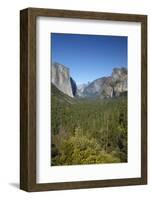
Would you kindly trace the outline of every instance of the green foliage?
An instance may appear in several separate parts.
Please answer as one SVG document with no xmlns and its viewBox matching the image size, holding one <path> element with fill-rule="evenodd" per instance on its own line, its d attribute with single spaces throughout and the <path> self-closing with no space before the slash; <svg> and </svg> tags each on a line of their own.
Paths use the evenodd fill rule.
<svg viewBox="0 0 151 200">
<path fill-rule="evenodd" d="M 61 155 L 56 161 L 58 166 L 59 165 L 66 165 L 86 164 L 103 163 L 107 163 L 120 162 L 120 159 L 117 157 L 102 150 L 96 139 L 94 138 L 89 139 L 87 136 L 83 135 L 83 134 L 80 128 L 77 128 L 75 131 L 75 135 L 70 137 L 62 142 L 61 151 Z"/>
<path fill-rule="evenodd" d="M 62 93 L 56 89 L 54 95 L 54 88 L 52 88 L 53 93 L 51 101 L 52 101 L 51 112 L 52 113 L 51 118 L 52 141 L 51 148 L 51 165 L 67 165 L 104 163 L 108 163 L 127 162 L 127 97 L 125 96 L 118 98 L 99 100 L 88 101 L 88 100 L 75 100 Z"/>
</svg>

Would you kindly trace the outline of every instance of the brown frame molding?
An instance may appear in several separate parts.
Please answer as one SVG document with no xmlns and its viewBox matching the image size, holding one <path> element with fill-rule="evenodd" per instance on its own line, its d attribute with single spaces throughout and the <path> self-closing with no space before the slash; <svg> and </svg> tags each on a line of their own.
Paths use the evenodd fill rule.
<svg viewBox="0 0 151 200">
<path fill-rule="evenodd" d="M 147 15 L 125 14 L 113 13 L 93 12 L 83 11 L 61 10 L 50 9 L 32 8 L 28 8 L 20 11 L 20 189 L 27 191 L 36 191 L 57 190 L 68 189 L 91 188 L 117 186 L 136 185 L 147 184 Z M 36 17 L 40 16 L 51 17 L 74 18 L 82 19 L 99 20 L 124 21 L 133 22 L 141 22 L 141 178 L 114 179 L 110 180 L 95 180 L 85 181 L 58 183 L 51 183 L 37 184 L 36 181 Z"/>
</svg>

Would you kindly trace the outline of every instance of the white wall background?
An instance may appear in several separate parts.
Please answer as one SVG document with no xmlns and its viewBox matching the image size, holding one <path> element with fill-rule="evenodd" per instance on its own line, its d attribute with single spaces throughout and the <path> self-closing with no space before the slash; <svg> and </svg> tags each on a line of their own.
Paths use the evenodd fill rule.
<svg viewBox="0 0 151 200">
<path fill-rule="evenodd" d="M 147 200 L 151 198 L 151 146 L 150 125 L 148 128 L 149 153 L 148 154 L 149 161 L 148 186 L 142 186 L 120 187 L 111 188 L 89 189 L 82 190 L 62 191 L 32 193 L 28 193 L 18 190 L 19 178 L 19 10 L 28 7 L 34 7 L 55 8 L 64 9 L 87 10 L 109 12 L 134 13 L 141 14 L 148 14 L 148 73 L 148 85 L 149 83 L 148 92 L 149 97 L 148 102 L 150 101 L 151 71 L 149 68 L 150 64 L 151 41 L 150 37 L 151 31 L 151 24 L 150 20 L 151 14 L 151 9 L 150 0 L 83 0 L 77 0 L 73 1 L 69 0 L 36 0 L 31 1 L 27 0 L 16 0 L 10 1 L 6 0 L 1 2 L 0 9 L 0 137 L 0 199 L 22 199 L 20 200 L 39 199 L 74 199 L 104 199 L 108 200 L 111 199 L 121 200 L 132 199 L 143 199 Z M 151 118 L 151 114 L 149 112 L 149 122 Z M 149 110 L 151 113 L 151 108 L 149 104 Z"/>
</svg>

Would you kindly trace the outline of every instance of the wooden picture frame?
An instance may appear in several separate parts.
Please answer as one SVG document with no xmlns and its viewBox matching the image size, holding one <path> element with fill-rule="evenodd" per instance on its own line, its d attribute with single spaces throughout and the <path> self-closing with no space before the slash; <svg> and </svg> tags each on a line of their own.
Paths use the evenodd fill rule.
<svg viewBox="0 0 151 200">
<path fill-rule="evenodd" d="M 69 189 L 92 188 L 106 187 L 113 186 L 117 186 L 136 185 L 147 184 L 147 15 L 123 14 L 113 13 L 93 12 L 83 11 L 61 10 L 48 9 L 32 8 L 28 8 L 20 11 L 20 17 L 20 189 L 31 192 L 36 191 L 59 190 Z M 55 17 L 75 19 L 82 19 L 111 21 L 130 22 L 141 22 L 141 177 L 120 179 L 100 180 L 79 181 L 73 182 L 45 183 L 36 183 L 36 18 L 40 16 L 49 17 Z"/>
</svg>

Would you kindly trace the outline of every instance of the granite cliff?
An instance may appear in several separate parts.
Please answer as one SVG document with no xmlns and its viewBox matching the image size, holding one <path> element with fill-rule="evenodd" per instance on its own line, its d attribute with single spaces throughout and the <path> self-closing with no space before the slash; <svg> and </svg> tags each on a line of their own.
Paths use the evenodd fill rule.
<svg viewBox="0 0 151 200">
<path fill-rule="evenodd" d="M 55 62 L 55 63 L 52 64 L 51 71 L 51 81 L 59 90 L 65 94 L 66 94 L 71 97 L 75 97 L 74 96 L 76 92 L 76 88 L 77 88 L 75 81 L 70 77 L 70 73 L 69 68 L 68 68 L 61 64 Z"/>
</svg>

